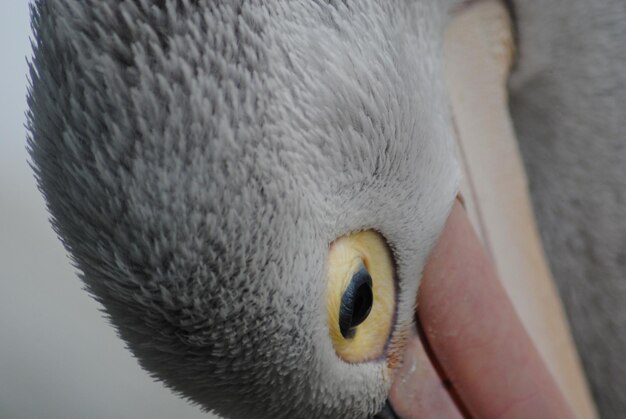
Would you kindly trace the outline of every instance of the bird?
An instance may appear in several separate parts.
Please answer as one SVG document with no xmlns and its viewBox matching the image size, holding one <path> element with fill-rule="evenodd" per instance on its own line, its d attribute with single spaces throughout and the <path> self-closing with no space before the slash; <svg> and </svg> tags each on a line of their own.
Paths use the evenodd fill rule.
<svg viewBox="0 0 626 419">
<path fill-rule="evenodd" d="M 145 371 L 185 398 L 225 417 L 327 417 L 360 418 L 386 413 L 392 374 L 399 364 L 407 335 L 414 326 L 414 312 L 420 274 L 457 195 L 461 176 L 454 150 L 454 131 L 443 77 L 441 47 L 449 12 L 464 1 L 238 0 L 35 0 L 31 8 L 34 33 L 34 54 L 30 68 L 28 127 L 32 164 L 55 228 L 91 295 L 102 303 L 111 322 Z M 533 72 L 525 68 L 516 85 L 523 86 Z M 536 122 L 514 121 L 522 134 Z M 530 15 L 522 5 L 520 22 Z M 513 99 L 524 116 L 524 102 Z"/>
</svg>

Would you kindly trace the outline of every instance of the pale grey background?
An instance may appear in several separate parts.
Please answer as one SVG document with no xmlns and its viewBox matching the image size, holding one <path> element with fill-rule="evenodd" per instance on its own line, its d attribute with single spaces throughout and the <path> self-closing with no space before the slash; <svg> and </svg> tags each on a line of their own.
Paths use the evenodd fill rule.
<svg viewBox="0 0 626 419">
<path fill-rule="evenodd" d="M 43 201 L 37 189 L 27 161 L 24 122 L 27 65 L 25 56 L 30 55 L 28 6 L 25 0 L 0 0 L 0 177 L 0 419 L 39 418 L 53 419 L 128 418 L 205 418 L 210 417 L 170 392 L 143 372 L 99 312 L 100 307 L 84 292 L 63 248 L 48 223 Z"/>
</svg>

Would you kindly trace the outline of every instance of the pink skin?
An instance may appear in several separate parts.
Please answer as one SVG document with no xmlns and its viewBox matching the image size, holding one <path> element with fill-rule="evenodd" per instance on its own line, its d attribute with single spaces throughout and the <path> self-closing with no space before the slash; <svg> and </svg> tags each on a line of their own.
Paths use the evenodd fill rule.
<svg viewBox="0 0 626 419">
<path fill-rule="evenodd" d="M 410 339 L 401 369 L 397 375 L 390 395 L 391 405 L 402 419 L 423 418 L 435 419 L 468 417 L 489 419 L 538 418 L 573 418 L 574 416 L 524 329 L 466 215 L 461 205 L 456 202 L 439 242 L 426 265 L 418 298 L 417 312 L 429 351 L 425 350 L 417 334 Z M 434 358 L 436 367 L 428 360 Z"/>
</svg>

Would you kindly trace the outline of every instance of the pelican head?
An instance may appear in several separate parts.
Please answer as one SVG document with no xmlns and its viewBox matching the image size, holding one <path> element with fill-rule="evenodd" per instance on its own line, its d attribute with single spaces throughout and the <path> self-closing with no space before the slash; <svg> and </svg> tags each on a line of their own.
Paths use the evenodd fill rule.
<svg viewBox="0 0 626 419">
<path fill-rule="evenodd" d="M 36 0 L 32 6 L 35 50 L 31 68 L 29 142 L 34 168 L 55 226 L 91 294 L 103 304 L 110 319 L 145 370 L 178 393 L 203 407 L 228 417 L 328 417 L 359 418 L 377 413 L 385 403 L 406 337 L 413 327 L 416 293 L 425 259 L 440 233 L 455 196 L 459 177 L 452 147 L 453 137 L 439 58 L 445 1 L 361 1 L 67 0 Z"/>
</svg>

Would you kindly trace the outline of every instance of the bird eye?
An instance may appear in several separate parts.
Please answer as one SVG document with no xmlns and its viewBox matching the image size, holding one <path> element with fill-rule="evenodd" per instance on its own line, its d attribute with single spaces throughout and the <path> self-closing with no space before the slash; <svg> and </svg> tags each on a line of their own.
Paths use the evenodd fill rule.
<svg viewBox="0 0 626 419">
<path fill-rule="evenodd" d="M 392 328 L 395 309 L 395 295 L 394 266 L 391 253 L 385 241 L 379 233 L 370 230 L 341 237 L 333 242 L 329 249 L 327 304 L 328 325 L 332 342 L 338 356 L 348 362 L 355 363 L 374 359 L 382 355 Z"/>
</svg>

